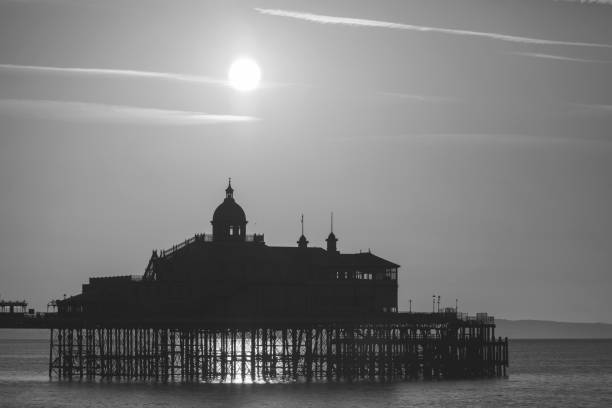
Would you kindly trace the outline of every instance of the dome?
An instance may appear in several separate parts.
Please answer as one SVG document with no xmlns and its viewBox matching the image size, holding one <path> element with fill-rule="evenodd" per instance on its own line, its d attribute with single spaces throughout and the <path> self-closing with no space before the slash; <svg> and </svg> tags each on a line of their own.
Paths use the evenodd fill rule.
<svg viewBox="0 0 612 408">
<path fill-rule="evenodd" d="M 226 196 L 223 202 L 218 206 L 214 212 L 212 221 L 213 231 L 213 241 L 244 241 L 246 238 L 246 225 L 247 223 L 245 213 L 241 206 L 236 203 L 233 197 L 233 190 L 230 179 L 226 192 Z"/>
<path fill-rule="evenodd" d="M 246 218 L 245 213 L 241 206 L 236 203 L 232 197 L 228 197 L 218 206 L 214 212 L 212 222 L 216 223 L 234 225 L 240 225 L 246 223 Z"/>
</svg>

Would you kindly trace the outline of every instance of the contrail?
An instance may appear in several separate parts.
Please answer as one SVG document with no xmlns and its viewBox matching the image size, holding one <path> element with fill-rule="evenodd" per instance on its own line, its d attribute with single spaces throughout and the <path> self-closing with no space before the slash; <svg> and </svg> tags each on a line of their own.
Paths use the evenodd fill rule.
<svg viewBox="0 0 612 408">
<path fill-rule="evenodd" d="M 88 68 L 68 67 L 37 66 L 27 65 L 0 64 L 0 69 L 23 72 L 34 72 L 58 74 L 91 75 L 97 76 L 120 77 L 124 77 L 150 79 L 157 79 L 192 83 L 209 84 L 224 86 L 229 86 L 229 82 L 225 80 L 202 76 L 180 74 L 159 72 L 133 70 L 115 69 Z"/>
<path fill-rule="evenodd" d="M 540 53 L 520 52 L 509 52 L 508 54 L 514 55 L 531 57 L 544 59 L 548 59 L 562 61 L 580 62 L 589 63 L 593 63 L 608 64 L 612 63 L 612 61 L 578 58 L 562 56 L 557 55 Z"/>
<path fill-rule="evenodd" d="M 562 1 L 569 2 L 585 4 L 591 4 L 608 5 L 612 5 L 612 0 L 564 0 Z"/>
<path fill-rule="evenodd" d="M 582 42 L 559 41 L 501 34 L 497 33 L 485 32 L 414 25 L 375 20 L 364 19 L 323 15 L 309 13 L 275 9 L 254 8 L 257 12 L 268 15 L 292 18 L 307 21 L 325 24 L 334 24 L 380 28 L 407 30 L 421 32 L 429 32 L 453 35 L 476 37 L 498 40 L 517 43 L 547 45 L 558 45 L 587 47 L 612 48 L 612 45 L 596 43 Z"/>
<path fill-rule="evenodd" d="M 379 95 L 394 97 L 401 99 L 405 99 L 420 102 L 437 102 L 442 103 L 459 102 L 456 98 L 444 96 L 423 95 L 419 94 L 412 94 L 393 92 L 378 92 Z"/>
<path fill-rule="evenodd" d="M 600 104 L 573 103 L 572 106 L 582 111 L 582 112 L 601 113 L 612 113 L 612 105 Z"/>
<path fill-rule="evenodd" d="M 258 120 L 254 117 L 220 114 L 212 114 L 201 112 L 147 108 L 131 106 L 70 101 L 48 100 L 13 99 L 0 99 L 0 114 L 4 114 L 37 118 L 75 122 L 96 122 L 126 124 L 159 125 L 204 125 L 222 123 L 248 122 Z"/>
</svg>

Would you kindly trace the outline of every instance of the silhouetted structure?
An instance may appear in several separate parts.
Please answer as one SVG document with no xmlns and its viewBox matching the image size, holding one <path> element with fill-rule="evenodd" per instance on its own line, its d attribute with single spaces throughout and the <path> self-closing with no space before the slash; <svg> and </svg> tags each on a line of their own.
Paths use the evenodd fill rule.
<svg viewBox="0 0 612 408">
<path fill-rule="evenodd" d="M 0 300 L 0 314 L 25 314 L 27 310 L 28 303 L 24 300 L 20 301 L 16 301 Z"/>
<path fill-rule="evenodd" d="M 83 288 L 82 294 L 57 302 L 59 312 L 66 315 L 73 313 L 105 317 L 179 317 L 184 318 L 227 317 L 318 316 L 388 313 L 397 311 L 397 273 L 398 265 L 369 253 L 340 254 L 336 249 L 337 240 L 332 231 L 327 240 L 327 249 L 308 246 L 308 242 L 302 232 L 297 247 L 267 246 L 262 235 L 247 235 L 245 211 L 234 200 L 231 184 L 226 188 L 226 197 L 214 212 L 212 222 L 213 235 L 199 234 L 168 250 L 153 252 L 144 276 L 126 276 L 91 278 Z"/>
<path fill-rule="evenodd" d="M 503 375 L 507 364 L 507 341 L 495 340 L 493 319 L 485 315 L 475 319 L 457 314 L 454 309 L 441 314 L 397 313 L 397 265 L 369 252 L 345 254 L 339 252 L 333 228 L 326 240 L 327 248 L 310 247 L 303 231 L 295 247 L 267 246 L 262 235 L 246 235 L 246 213 L 236 202 L 230 181 L 224 200 L 213 213 L 212 235 L 200 234 L 165 251 L 154 251 L 143 276 L 124 276 L 89 279 L 81 294 L 56 302 L 62 323 L 51 332 L 50 376 L 54 371 L 60 376 L 144 377 L 165 380 L 178 377 L 184 380 L 259 380 L 298 378 L 373 378 L 446 376 L 450 377 Z"/>
<path fill-rule="evenodd" d="M 19 301 L 0 299 L 0 328 L 6 328 L 23 327 L 26 320 L 34 315 L 34 309 L 27 309 L 28 303 L 24 300 Z"/>
</svg>

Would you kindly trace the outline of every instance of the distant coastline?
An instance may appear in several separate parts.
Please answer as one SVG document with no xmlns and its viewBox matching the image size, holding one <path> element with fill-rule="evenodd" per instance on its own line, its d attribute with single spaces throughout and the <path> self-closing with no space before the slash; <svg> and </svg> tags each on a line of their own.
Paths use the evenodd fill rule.
<svg viewBox="0 0 612 408">
<path fill-rule="evenodd" d="M 612 339 L 612 324 L 602 323 L 584 323 L 562 322 L 538 320 L 512 320 L 496 318 L 496 335 L 513 339 Z"/>
</svg>

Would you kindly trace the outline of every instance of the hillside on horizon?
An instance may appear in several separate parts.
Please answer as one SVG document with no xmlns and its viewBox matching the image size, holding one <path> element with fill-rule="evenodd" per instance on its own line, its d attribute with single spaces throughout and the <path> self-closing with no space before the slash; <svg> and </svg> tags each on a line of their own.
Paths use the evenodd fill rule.
<svg viewBox="0 0 612 408">
<path fill-rule="evenodd" d="M 586 323 L 564 322 L 537 320 L 528 320 L 530 319 L 521 320 L 495 319 L 496 327 L 496 336 L 507 337 L 511 339 L 612 339 L 612 324 L 604 323 Z"/>
</svg>

